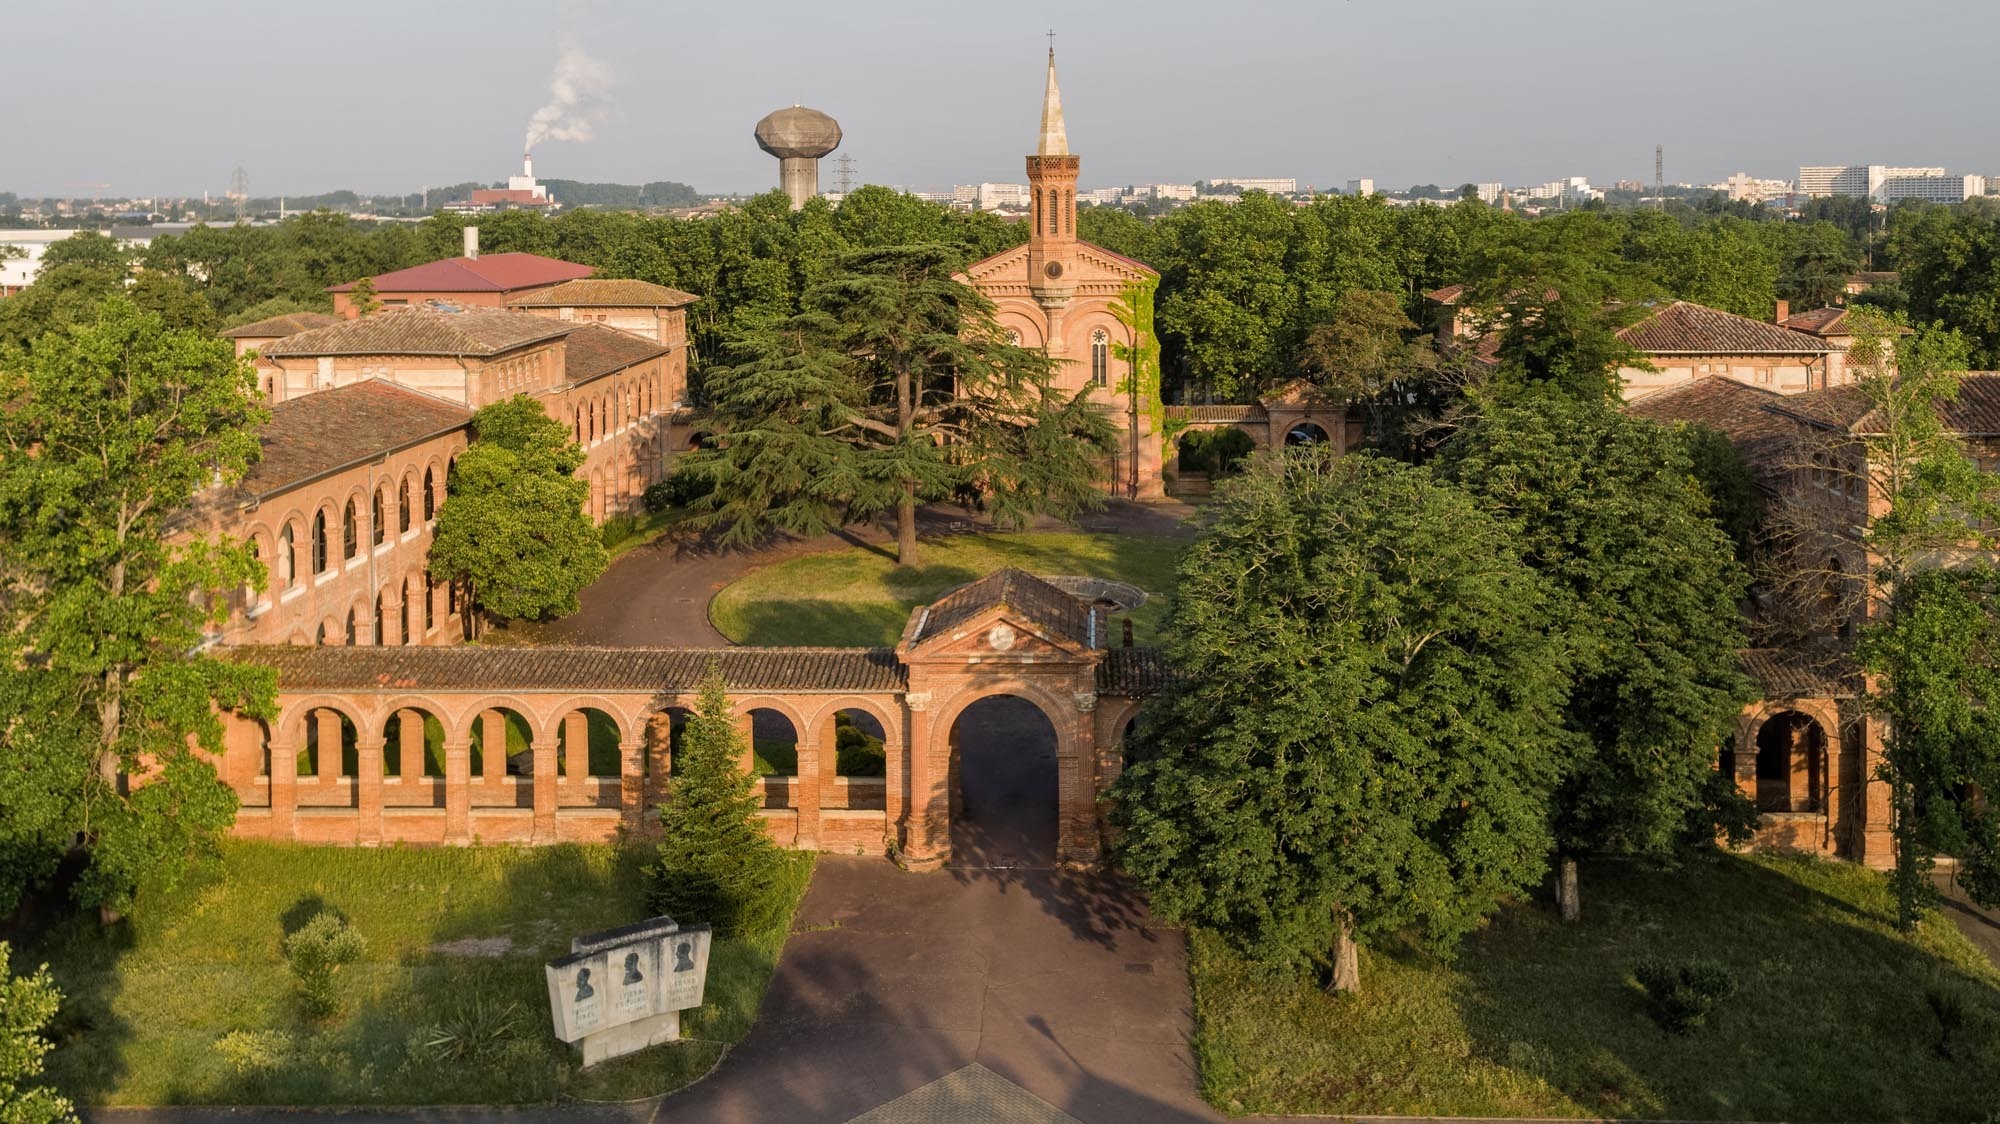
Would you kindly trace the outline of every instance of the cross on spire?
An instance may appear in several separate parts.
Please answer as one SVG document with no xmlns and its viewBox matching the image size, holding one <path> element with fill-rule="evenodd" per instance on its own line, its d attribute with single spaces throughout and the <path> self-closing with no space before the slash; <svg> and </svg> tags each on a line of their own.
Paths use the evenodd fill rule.
<svg viewBox="0 0 2000 1124">
<path fill-rule="evenodd" d="M 1053 47 L 1054 39 L 1056 34 L 1054 30 L 1050 29 L 1046 34 L 1049 41 L 1049 50 L 1051 57 L 1053 54 Z"/>
</svg>

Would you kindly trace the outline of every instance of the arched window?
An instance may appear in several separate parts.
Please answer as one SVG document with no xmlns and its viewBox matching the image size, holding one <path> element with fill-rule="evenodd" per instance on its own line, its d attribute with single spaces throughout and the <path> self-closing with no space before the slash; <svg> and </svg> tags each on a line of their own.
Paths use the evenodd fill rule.
<svg viewBox="0 0 2000 1124">
<path fill-rule="evenodd" d="M 1093 331 L 1090 338 L 1090 353 L 1091 381 L 1095 386 L 1104 387 L 1108 385 L 1108 355 L 1109 335 L 1104 329 L 1100 328 Z"/>
<path fill-rule="evenodd" d="M 317 627 L 313 643 L 317 646 L 324 646 L 326 642 L 326 626 L 323 620 Z"/>
<path fill-rule="evenodd" d="M 1059 193 L 1051 187 L 1046 194 L 1046 205 L 1048 214 L 1046 231 L 1052 235 L 1059 234 L 1059 207 L 1058 203 Z"/>
<path fill-rule="evenodd" d="M 427 633 L 435 628 L 435 617 L 434 610 L 436 581 L 430 571 L 426 570 L 423 576 L 424 588 L 424 600 L 423 623 Z"/>
<path fill-rule="evenodd" d="M 377 487 L 371 502 L 371 524 L 370 537 L 371 545 L 379 546 L 383 543 L 386 535 L 385 498 L 384 489 Z"/>
<path fill-rule="evenodd" d="M 326 513 L 322 510 L 315 514 L 310 536 L 310 549 L 312 572 L 316 574 L 325 572 L 329 567 L 329 556 L 327 538 Z"/>
<path fill-rule="evenodd" d="M 355 610 L 351 608 L 347 614 L 345 628 L 345 642 L 347 646 L 355 646 L 357 642 L 357 620 Z"/>
<path fill-rule="evenodd" d="M 584 424 L 582 407 L 578 405 L 575 410 L 575 441 L 581 445 L 584 438 L 583 431 Z"/>
<path fill-rule="evenodd" d="M 247 581 L 243 589 L 243 603 L 246 610 L 255 608 L 263 601 L 253 583 Z M 249 553 L 253 561 L 261 564 L 263 557 L 263 551 L 254 535 L 249 539 L 247 544 Z"/>
<path fill-rule="evenodd" d="M 294 534 L 291 526 L 288 522 L 282 529 L 278 537 L 278 551 L 276 561 L 278 583 L 281 589 L 290 589 L 296 580 L 296 567 Z"/>
<path fill-rule="evenodd" d="M 407 584 L 402 588 L 399 600 L 399 643 L 406 645 L 410 643 L 411 636 L 410 601 L 409 589 Z"/>
<path fill-rule="evenodd" d="M 383 594 L 378 592 L 374 601 L 373 628 L 373 639 L 375 644 L 385 644 L 387 640 L 385 633 L 385 625 L 384 598 Z"/>
<path fill-rule="evenodd" d="M 397 506 L 398 510 L 398 534 L 406 533 L 410 530 L 411 524 L 410 489 L 409 481 L 406 477 L 399 486 Z"/>
<path fill-rule="evenodd" d="M 1064 194 L 1065 204 L 1062 211 L 1065 234 L 1073 234 L 1074 210 L 1074 190 L 1066 190 Z"/>
<path fill-rule="evenodd" d="M 426 468 L 422 487 L 423 497 L 423 518 L 428 523 L 434 519 L 436 506 L 434 480 L 434 474 L 432 469 Z"/>
<path fill-rule="evenodd" d="M 342 556 L 343 560 L 354 558 L 358 551 L 358 531 L 356 511 L 353 500 L 349 499 L 344 507 L 342 533 Z"/>
</svg>

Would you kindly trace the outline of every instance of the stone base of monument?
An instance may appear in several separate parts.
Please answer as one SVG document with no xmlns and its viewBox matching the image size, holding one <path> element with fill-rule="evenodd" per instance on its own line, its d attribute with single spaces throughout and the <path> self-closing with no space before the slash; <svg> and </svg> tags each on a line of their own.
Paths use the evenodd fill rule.
<svg viewBox="0 0 2000 1124">
<path fill-rule="evenodd" d="M 659 1044 L 680 1040 L 679 1011 L 668 1011 L 584 1036 L 578 1044 L 582 1052 L 582 1064 L 587 1069 L 601 1062 Z"/>
</svg>

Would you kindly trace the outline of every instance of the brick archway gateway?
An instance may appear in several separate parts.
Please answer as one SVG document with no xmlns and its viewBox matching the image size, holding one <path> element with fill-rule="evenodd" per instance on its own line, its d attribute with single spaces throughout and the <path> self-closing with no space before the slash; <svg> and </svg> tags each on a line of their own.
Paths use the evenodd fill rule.
<svg viewBox="0 0 2000 1124">
<path fill-rule="evenodd" d="M 278 670 L 280 716 L 270 724 L 231 717 L 220 772 L 242 799 L 237 835 L 345 844 L 599 841 L 647 831 L 670 782 L 672 711 L 689 708 L 711 662 L 721 670 L 738 720 L 748 733 L 751 711 L 769 708 L 786 716 L 798 736 L 794 773 L 763 779 L 766 828 L 783 845 L 840 853 L 895 854 L 910 868 L 933 868 L 951 859 L 951 731 L 960 714 L 981 699 L 1008 694 L 1028 700 L 1046 715 L 1057 737 L 1057 858 L 1069 863 L 1095 863 L 1103 855 L 1096 805 L 1123 765 L 1122 736 L 1131 717 L 1164 678 L 1157 653 L 1115 646 L 1106 608 L 1083 602 L 1031 574 L 1001 569 L 915 611 L 894 649 L 728 648 L 259 647 L 233 649 L 236 657 Z M 883 731 L 883 777 L 841 777 L 836 766 L 836 716 L 844 711 L 868 714 Z M 326 741 L 341 718 L 355 731 L 351 775 L 341 775 L 322 755 L 318 775 L 300 776 L 299 755 L 311 737 Z M 399 748 L 428 729 L 443 731 L 422 756 Z M 396 769 L 387 768 L 383 745 L 392 724 L 400 724 Z M 604 775 L 614 738 L 618 775 Z M 421 762 L 441 756 L 442 776 Z"/>
</svg>

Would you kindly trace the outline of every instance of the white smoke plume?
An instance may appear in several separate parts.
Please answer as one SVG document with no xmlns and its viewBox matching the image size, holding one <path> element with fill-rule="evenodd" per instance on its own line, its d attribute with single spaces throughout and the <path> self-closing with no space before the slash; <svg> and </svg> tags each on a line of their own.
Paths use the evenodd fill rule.
<svg viewBox="0 0 2000 1124">
<path fill-rule="evenodd" d="M 531 151 L 540 142 L 546 140 L 584 142 L 593 139 L 596 126 L 609 108 L 609 93 L 614 81 L 612 69 L 605 63 L 588 55 L 571 35 L 565 34 L 561 41 L 561 51 L 550 82 L 550 101 L 532 115 L 527 128 L 524 151 Z"/>
</svg>

